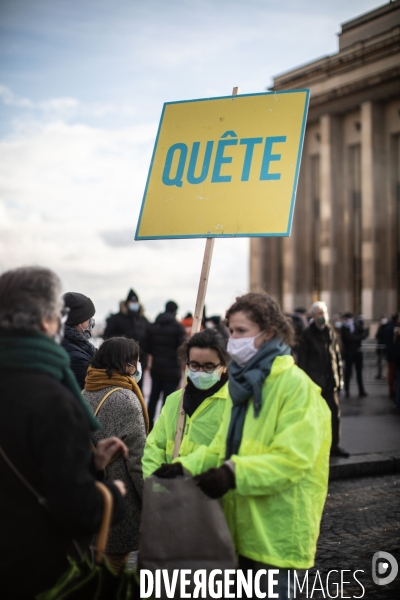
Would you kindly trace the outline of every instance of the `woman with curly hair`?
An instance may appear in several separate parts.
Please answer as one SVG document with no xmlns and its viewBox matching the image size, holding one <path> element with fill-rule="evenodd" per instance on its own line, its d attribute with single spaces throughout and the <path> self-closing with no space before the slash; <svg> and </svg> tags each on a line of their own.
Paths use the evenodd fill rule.
<svg viewBox="0 0 400 600">
<path fill-rule="evenodd" d="M 321 517 L 327 491 L 331 437 L 330 424 L 330 412 L 320 394 L 320 390 L 303 371 L 294 364 L 290 347 L 293 341 L 293 330 L 275 301 L 265 293 L 249 293 L 237 299 L 225 314 L 230 333 L 228 349 L 232 359 L 229 365 L 229 393 L 233 403 L 227 403 L 219 431 L 210 446 L 203 446 L 191 455 L 179 458 L 167 471 L 165 467 L 155 474 L 168 477 L 183 474 L 183 467 L 196 477 L 197 485 L 211 498 L 223 497 L 224 512 L 239 556 L 239 568 L 245 571 L 275 568 L 279 570 L 278 583 L 274 590 L 282 598 L 290 598 L 292 585 L 288 585 L 288 570 L 293 569 L 308 569 L 313 565 Z M 260 585 L 261 592 L 268 592 L 267 576 L 261 574 Z"/>
</svg>

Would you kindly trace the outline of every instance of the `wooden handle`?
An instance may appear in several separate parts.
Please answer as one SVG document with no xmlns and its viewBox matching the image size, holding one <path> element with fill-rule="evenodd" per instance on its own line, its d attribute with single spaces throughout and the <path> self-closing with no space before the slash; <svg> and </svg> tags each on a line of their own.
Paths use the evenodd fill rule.
<svg viewBox="0 0 400 600">
<path fill-rule="evenodd" d="M 95 559 L 96 563 L 101 563 L 107 542 L 111 520 L 113 504 L 113 498 L 109 489 L 103 484 L 99 482 L 94 483 L 101 494 L 103 499 L 103 512 L 95 553 Z"/>
<path fill-rule="evenodd" d="M 207 238 L 206 243 L 199 285 L 197 298 L 192 326 L 191 335 L 199 332 L 201 328 L 201 323 L 202 319 L 209 274 L 215 238 Z"/>
</svg>

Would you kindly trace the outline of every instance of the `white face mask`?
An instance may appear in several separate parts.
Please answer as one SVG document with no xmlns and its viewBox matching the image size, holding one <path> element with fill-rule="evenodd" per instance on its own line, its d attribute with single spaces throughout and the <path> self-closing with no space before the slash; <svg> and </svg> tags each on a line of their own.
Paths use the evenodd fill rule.
<svg viewBox="0 0 400 600">
<path fill-rule="evenodd" d="M 141 364 L 138 360 L 136 367 L 136 372 L 132 375 L 129 376 L 136 381 L 137 384 L 141 379 L 142 377 L 142 369 Z"/>
<path fill-rule="evenodd" d="M 129 302 L 128 305 L 129 310 L 133 312 L 138 312 L 140 308 L 140 306 L 139 302 Z"/>
<path fill-rule="evenodd" d="M 208 389 L 217 383 L 220 379 L 220 375 L 217 369 L 210 373 L 207 373 L 203 371 L 197 371 L 195 372 L 188 369 L 187 372 L 188 377 L 197 388 L 203 390 Z"/>
<path fill-rule="evenodd" d="M 239 366 L 243 366 L 249 362 L 256 354 L 260 348 L 256 348 L 254 342 L 256 338 L 260 335 L 264 333 L 262 330 L 260 333 L 253 337 L 229 338 L 227 346 L 227 350 L 231 357 Z"/>
<path fill-rule="evenodd" d="M 80 324 L 80 326 L 82 331 L 81 332 L 84 336 L 86 339 L 90 339 L 92 333 L 91 333 L 95 325 L 95 320 L 94 318 L 90 318 L 88 327 L 85 329 L 84 330 Z"/>
</svg>

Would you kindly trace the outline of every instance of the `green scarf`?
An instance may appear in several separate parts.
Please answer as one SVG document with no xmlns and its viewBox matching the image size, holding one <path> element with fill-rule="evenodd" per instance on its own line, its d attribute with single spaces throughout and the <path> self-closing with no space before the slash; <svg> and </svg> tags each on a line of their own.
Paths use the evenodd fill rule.
<svg viewBox="0 0 400 600">
<path fill-rule="evenodd" d="M 49 374 L 71 391 L 86 415 L 91 430 L 95 431 L 101 428 L 101 424 L 95 417 L 91 409 L 84 399 L 73 373 L 70 368 L 70 359 L 66 351 L 51 338 L 42 333 L 9 332 L 3 329 L 0 333 L 0 368 L 14 370 L 33 370 Z"/>
</svg>

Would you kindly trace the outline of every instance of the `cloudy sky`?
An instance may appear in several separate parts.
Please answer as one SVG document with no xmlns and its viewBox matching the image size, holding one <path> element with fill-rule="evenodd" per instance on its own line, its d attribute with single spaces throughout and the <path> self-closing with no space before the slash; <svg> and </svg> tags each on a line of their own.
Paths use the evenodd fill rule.
<svg viewBox="0 0 400 600">
<path fill-rule="evenodd" d="M 169 298 L 178 301 L 181 314 L 194 309 L 205 240 L 175 240 L 133 241 L 151 156 L 163 102 L 226 95 L 237 85 L 243 94 L 261 92 L 271 85 L 273 76 L 336 51 L 340 24 L 384 3 L 373 0 L 149 0 L 0 0 L 0 271 L 27 264 L 40 264 L 55 269 L 62 278 L 65 290 L 82 292 L 94 299 L 99 319 L 116 310 L 131 286 L 137 291 L 149 317 L 154 318 Z M 248 291 L 248 239 L 221 239 L 216 241 L 206 302 L 208 314 L 221 314 L 238 294 Z"/>
</svg>

